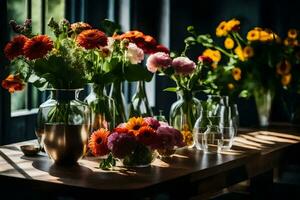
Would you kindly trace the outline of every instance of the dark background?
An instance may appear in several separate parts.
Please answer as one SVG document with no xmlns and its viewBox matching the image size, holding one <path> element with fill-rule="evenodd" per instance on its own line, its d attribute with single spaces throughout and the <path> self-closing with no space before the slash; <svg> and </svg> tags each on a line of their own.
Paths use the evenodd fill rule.
<svg viewBox="0 0 300 200">
<path fill-rule="evenodd" d="M 214 35 L 216 27 L 220 21 L 236 18 L 240 20 L 242 25 L 241 28 L 242 34 L 245 35 L 249 29 L 255 26 L 270 28 L 277 32 L 284 37 L 288 28 L 296 28 L 300 29 L 300 17 L 299 13 L 300 1 L 284 0 L 211 0 L 207 1 L 197 0 L 124 0 L 65 0 L 65 12 L 66 18 L 72 22 L 79 21 L 85 21 L 96 27 L 102 19 L 109 17 L 109 8 L 111 9 L 110 14 L 117 23 L 127 21 L 130 29 L 138 29 L 159 39 L 161 43 L 166 44 L 172 51 L 181 51 L 184 45 L 183 40 L 187 36 L 186 27 L 191 24 L 196 27 L 200 33 L 210 33 Z M 19 117 L 17 120 L 10 117 L 10 98 L 8 93 L 0 88 L 0 144 L 34 138 L 34 116 L 28 117 Z M 164 110 L 164 114 L 168 115 L 171 104 L 176 100 L 176 94 L 161 91 L 165 88 L 173 84 L 165 78 L 156 77 L 156 105 L 154 109 L 156 115 L 160 109 Z M 0 75 L 3 79 L 3 67 L 7 61 L 4 57 L 2 49 L 8 40 L 8 22 L 6 10 L 6 4 L 7 0 L 0 0 Z M 251 98 L 247 100 L 241 98 L 238 103 L 239 107 L 240 118 L 242 126 L 257 126 L 257 115 L 254 100 Z M 281 100 L 282 96 L 275 97 L 272 112 L 272 121 L 289 121 L 288 116 L 283 107 Z M 193 60 L 203 49 L 195 49 L 190 53 Z M 129 86 L 125 91 L 129 101 L 132 91 Z M 121 11 L 128 7 L 129 14 L 128 17 L 124 16 Z M 27 133 L 22 135 L 18 138 L 13 134 L 18 131 Z"/>
</svg>

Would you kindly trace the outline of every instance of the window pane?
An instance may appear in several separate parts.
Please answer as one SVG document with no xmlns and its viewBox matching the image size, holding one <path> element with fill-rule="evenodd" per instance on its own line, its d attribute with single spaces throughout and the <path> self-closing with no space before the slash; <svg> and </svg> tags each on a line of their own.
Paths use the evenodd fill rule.
<svg viewBox="0 0 300 200">
<path fill-rule="evenodd" d="M 8 10 L 8 19 L 11 20 L 16 20 L 17 23 L 23 23 L 26 17 L 26 12 L 24 12 L 24 8 L 26 8 L 26 1 L 24 0 L 10 0 L 7 2 Z M 15 92 L 15 93 L 11 95 L 11 111 L 14 111 L 27 108 L 26 107 L 26 97 L 27 89 L 26 87 L 23 91 L 19 92 Z M 14 36 L 13 35 L 13 33 L 11 29 L 9 29 L 10 33 L 10 37 Z"/>
</svg>

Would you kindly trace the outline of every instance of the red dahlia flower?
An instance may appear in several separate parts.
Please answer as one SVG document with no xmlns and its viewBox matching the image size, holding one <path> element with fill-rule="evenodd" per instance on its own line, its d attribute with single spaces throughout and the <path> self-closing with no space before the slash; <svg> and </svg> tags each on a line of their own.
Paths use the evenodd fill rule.
<svg viewBox="0 0 300 200">
<path fill-rule="evenodd" d="M 34 37 L 27 41 L 26 42 L 23 48 L 24 53 L 25 57 L 26 57 L 31 60 L 41 58 L 45 56 L 48 52 L 52 50 L 53 46 L 53 41 L 46 35 L 38 35 Z"/>
<path fill-rule="evenodd" d="M 157 141 L 157 135 L 154 129 L 149 126 L 143 126 L 145 127 L 141 127 L 137 136 L 135 137 L 137 137 L 137 141 L 138 141 L 145 145 L 150 146 L 154 146 Z"/>
<path fill-rule="evenodd" d="M 12 60 L 17 57 L 24 54 L 23 48 L 25 43 L 29 40 L 26 36 L 22 35 L 20 35 L 15 37 L 5 46 L 4 50 L 5 56 L 10 60 Z"/>
<path fill-rule="evenodd" d="M 104 32 L 101 31 L 96 29 L 91 29 L 89 30 L 85 30 L 80 33 L 77 37 L 76 41 L 78 44 L 86 49 L 91 49 L 103 47 L 107 45 L 108 41 L 108 39 Z"/>
</svg>

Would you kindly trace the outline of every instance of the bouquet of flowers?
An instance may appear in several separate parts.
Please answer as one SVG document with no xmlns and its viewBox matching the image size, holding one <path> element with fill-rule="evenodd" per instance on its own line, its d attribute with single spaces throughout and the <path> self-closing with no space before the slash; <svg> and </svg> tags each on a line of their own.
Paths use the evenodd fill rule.
<svg viewBox="0 0 300 200">
<path fill-rule="evenodd" d="M 199 61 L 206 61 L 207 65 L 206 64 L 202 70 L 202 91 L 208 94 L 229 96 L 233 99 L 239 96 L 243 90 L 242 85 L 242 71 L 238 64 L 239 60 L 239 55 L 241 55 L 241 44 L 235 40 L 240 37 L 238 31 L 240 28 L 240 22 L 234 18 L 230 20 L 221 22 L 218 26 L 216 30 L 216 35 L 219 37 L 226 37 L 223 43 L 223 45 L 219 45 L 209 34 L 199 34 L 193 26 L 189 26 L 187 29 L 191 35 L 186 38 L 186 42 L 188 42 L 192 45 L 199 44 L 206 48 L 198 58 Z"/>
<path fill-rule="evenodd" d="M 84 74 L 85 64 L 82 49 L 78 46 L 74 37 L 76 31 L 67 20 L 62 20 L 59 25 L 52 18 L 48 25 L 53 29 L 56 39 L 54 40 L 47 35 L 32 34 L 31 20 L 26 20 L 23 25 L 17 25 L 13 20 L 10 23 L 14 31 L 19 34 L 12 39 L 5 47 L 4 51 L 7 58 L 11 61 L 10 66 L 8 69 L 12 74 L 7 77 L 2 83 L 2 86 L 12 92 L 23 89 L 19 86 L 24 84 L 24 82 L 29 82 L 40 89 L 44 89 L 49 86 L 58 89 L 73 89 L 83 87 L 86 81 Z"/>
<path fill-rule="evenodd" d="M 163 152 L 166 150 L 172 150 L 175 148 L 184 146 L 183 138 L 180 132 L 167 124 L 156 120 L 150 117 L 145 118 L 139 117 L 134 117 L 129 119 L 127 123 L 123 123 L 118 126 L 111 132 L 105 129 L 100 129 L 94 132 L 91 137 L 89 143 L 89 147 L 94 156 L 103 156 L 109 154 L 107 158 L 101 161 L 100 168 L 105 169 L 112 167 L 116 165 L 116 159 L 120 159 L 125 166 L 148 166 L 156 157 L 156 150 Z"/>
</svg>

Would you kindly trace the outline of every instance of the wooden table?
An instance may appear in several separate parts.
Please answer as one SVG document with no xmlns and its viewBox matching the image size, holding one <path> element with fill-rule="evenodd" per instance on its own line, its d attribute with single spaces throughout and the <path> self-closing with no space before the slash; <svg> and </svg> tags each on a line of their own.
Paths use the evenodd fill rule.
<svg viewBox="0 0 300 200">
<path fill-rule="evenodd" d="M 290 155 L 299 148 L 300 138 L 297 134 L 289 134 L 266 131 L 257 131 L 259 132 L 241 133 L 236 139 L 232 150 L 218 154 L 205 154 L 195 149 L 185 149 L 179 150 L 171 159 L 155 160 L 151 167 L 143 168 L 130 168 L 130 169 L 119 167 L 110 171 L 104 171 L 98 168 L 99 158 L 87 157 L 79 161 L 79 165 L 74 167 L 65 168 L 54 165 L 47 155 L 42 153 L 35 157 L 28 157 L 23 155 L 19 148 L 20 145 L 32 143 L 36 141 L 29 141 L 0 147 L 0 183 L 5 183 L 5 188 L 9 189 L 16 186 L 42 193 L 50 191 L 46 196 L 71 196 L 79 199 L 83 196 L 116 197 L 123 197 L 134 199 L 144 197 L 157 198 L 158 195 L 167 196 L 172 198 L 182 199 L 206 197 L 221 189 L 242 181 L 249 179 L 254 183 L 253 187 L 253 191 L 259 191 L 258 183 L 272 183 L 273 169 L 281 164 L 287 152 Z"/>
</svg>

